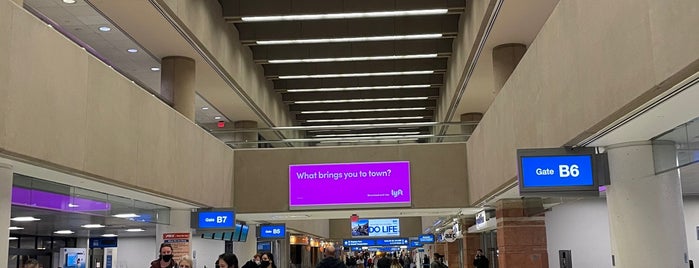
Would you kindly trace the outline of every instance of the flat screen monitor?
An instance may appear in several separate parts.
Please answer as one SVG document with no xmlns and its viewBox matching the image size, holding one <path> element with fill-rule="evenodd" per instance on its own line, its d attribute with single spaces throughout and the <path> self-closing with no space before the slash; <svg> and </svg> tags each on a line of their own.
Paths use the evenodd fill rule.
<svg viewBox="0 0 699 268">
<path fill-rule="evenodd" d="M 396 236 L 400 236 L 400 220 L 396 218 L 390 219 L 358 219 L 357 221 L 351 222 L 351 233 L 353 237 L 381 237 Z"/>
<path fill-rule="evenodd" d="M 239 242 L 246 242 L 248 234 L 249 228 L 249 226 L 247 225 L 242 225 L 240 235 L 238 239 Z"/>
<path fill-rule="evenodd" d="M 388 162 L 327 163 L 323 164 L 297 164 L 289 166 L 289 203 L 290 209 L 319 209 L 342 208 L 374 207 L 403 207 L 411 205 L 410 165 L 409 161 L 392 161 Z"/>
<path fill-rule="evenodd" d="M 271 241 L 265 241 L 261 242 L 257 242 L 257 251 L 260 252 L 271 252 Z"/>
<path fill-rule="evenodd" d="M 551 148 L 547 149 L 517 149 L 518 161 L 520 194 L 524 196 L 564 196 L 587 195 L 599 195 L 599 186 L 607 184 L 609 174 L 606 154 L 597 154 L 595 148 Z"/>
</svg>

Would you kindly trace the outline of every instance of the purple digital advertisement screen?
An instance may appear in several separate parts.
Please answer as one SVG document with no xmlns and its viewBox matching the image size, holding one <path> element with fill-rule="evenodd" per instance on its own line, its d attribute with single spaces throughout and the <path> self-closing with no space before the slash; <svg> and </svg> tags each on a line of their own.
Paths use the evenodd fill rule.
<svg viewBox="0 0 699 268">
<path fill-rule="evenodd" d="M 304 209 L 311 208 L 375 207 L 409 206 L 411 202 L 410 179 L 410 163 L 406 161 L 393 161 L 388 162 L 337 163 L 289 165 L 289 202 L 290 208 Z"/>
</svg>

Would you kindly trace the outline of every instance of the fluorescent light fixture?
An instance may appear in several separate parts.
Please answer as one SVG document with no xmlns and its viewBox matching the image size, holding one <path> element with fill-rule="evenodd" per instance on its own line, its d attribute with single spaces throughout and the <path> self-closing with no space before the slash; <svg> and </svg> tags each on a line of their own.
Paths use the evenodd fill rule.
<svg viewBox="0 0 699 268">
<path fill-rule="evenodd" d="M 96 224 L 84 224 L 86 225 L 82 225 L 81 227 L 86 228 L 104 228 L 105 226 L 106 225 Z"/>
<path fill-rule="evenodd" d="M 383 133 L 357 133 L 351 134 L 353 133 L 343 134 L 319 134 L 312 137 L 316 138 L 320 138 L 341 137 L 352 137 L 373 136 L 386 136 L 407 135 L 418 135 L 421 133 L 419 132 L 385 132 Z"/>
<path fill-rule="evenodd" d="M 72 4 L 76 3 L 76 0 L 63 0 L 64 3 L 68 4 Z"/>
<path fill-rule="evenodd" d="M 257 16 L 243 17 L 240 19 L 244 22 L 257 22 L 280 21 L 314 20 L 333 19 L 348 19 L 365 18 L 388 17 L 408 16 L 427 15 L 432 15 L 447 14 L 449 9 L 425 9 L 423 10 L 388 11 L 368 12 L 342 13 L 314 14 L 298 15 L 268 16 Z"/>
<path fill-rule="evenodd" d="M 353 118 L 331 119 L 318 119 L 306 120 L 306 122 L 311 123 L 336 122 L 344 122 L 365 121 L 369 121 L 392 120 L 405 120 L 420 119 L 424 119 L 424 117 L 422 116 L 408 116 L 406 117 L 386 117 L 364 118 Z"/>
<path fill-rule="evenodd" d="M 37 250 L 46 250 L 46 248 L 44 247 L 41 247 L 37 248 Z"/>
<path fill-rule="evenodd" d="M 70 230 L 58 230 L 60 231 L 55 231 L 54 234 L 73 234 L 74 232 Z"/>
<path fill-rule="evenodd" d="M 430 34 L 425 34 L 403 35 L 381 36 L 359 37 L 328 38 L 306 39 L 280 40 L 262 40 L 256 41 L 256 44 L 261 45 L 270 45 L 293 44 L 307 44 L 322 43 L 355 42 L 381 41 L 404 40 L 429 39 L 435 39 L 442 38 L 444 34 L 438 33 L 434 33 Z"/>
<path fill-rule="evenodd" d="M 294 59 L 272 60 L 268 60 L 268 63 L 273 64 L 296 63 L 312 63 L 335 62 L 360 61 L 385 60 L 412 59 L 430 58 L 434 58 L 438 57 L 438 54 L 424 54 L 402 55 L 380 56 L 351 57 L 331 58 L 323 58 L 301 59 Z"/>
<path fill-rule="evenodd" d="M 289 89 L 285 92 L 320 92 L 343 91 L 358 91 L 362 90 L 395 89 L 418 88 L 428 88 L 432 86 L 428 84 L 417 84 L 415 85 L 402 85 L 380 86 L 374 86 L 352 87 L 348 87 L 326 88 L 322 88 L 300 89 Z"/>
<path fill-rule="evenodd" d="M 127 49 L 127 52 L 131 53 L 135 53 L 139 51 L 138 50 L 134 48 L 131 48 Z"/>
<path fill-rule="evenodd" d="M 150 70 L 153 71 L 159 71 L 162 70 L 158 67 L 151 67 Z"/>
<path fill-rule="evenodd" d="M 12 221 L 23 222 L 38 221 L 41 219 L 33 217 L 29 216 L 31 217 L 19 217 L 11 218 Z"/>
<path fill-rule="evenodd" d="M 139 228 L 133 228 L 131 229 L 127 229 L 124 231 L 129 232 L 142 232 L 146 230 Z"/>
<path fill-rule="evenodd" d="M 435 72 L 432 70 L 424 70 L 422 71 L 409 71 L 387 72 L 363 73 L 352 73 L 330 74 L 303 75 L 298 75 L 278 76 L 279 79 L 303 79 L 332 78 L 355 77 L 383 76 L 411 75 L 429 74 L 433 74 Z"/>
<path fill-rule="evenodd" d="M 392 98 L 385 98 L 363 99 L 352 99 L 332 100 L 328 100 L 306 101 L 296 101 L 293 103 L 298 104 L 307 104 L 330 103 L 343 103 L 360 102 L 364 102 L 387 101 L 391 101 L 414 100 L 426 100 L 430 97 L 396 97 Z"/>
<path fill-rule="evenodd" d="M 69 203 L 68 206 L 70 208 L 75 208 L 80 207 L 80 205 L 71 203 Z"/>
<path fill-rule="evenodd" d="M 333 113 L 344 113 L 367 112 L 376 112 L 399 111 L 407 111 L 424 110 L 428 109 L 425 107 L 409 107 L 405 108 L 387 108 L 369 109 L 365 109 L 343 110 L 331 110 L 309 111 L 305 111 L 299 112 L 302 114 L 310 114 Z"/>
<path fill-rule="evenodd" d="M 119 235 L 115 234 L 105 234 L 101 235 L 101 237 L 116 237 Z"/>
<path fill-rule="evenodd" d="M 12 226 L 7 229 L 9 230 L 22 230 L 25 228 L 21 227 Z"/>
<path fill-rule="evenodd" d="M 205 110 L 209 110 L 209 107 L 203 107 L 200 109 Z"/>
<path fill-rule="evenodd" d="M 124 214 L 119 214 L 113 215 L 114 217 L 121 218 L 135 218 L 140 217 L 140 215 L 132 213 L 122 213 Z"/>
<path fill-rule="evenodd" d="M 107 32 L 111 31 L 111 28 L 107 26 L 102 26 L 97 29 L 102 32 Z"/>
<path fill-rule="evenodd" d="M 223 117 L 217 116 L 215 116 L 214 118 L 215 120 L 219 120 Z"/>
<path fill-rule="evenodd" d="M 7 239 L 12 240 L 16 240 L 19 238 L 15 237 L 10 237 Z"/>
</svg>

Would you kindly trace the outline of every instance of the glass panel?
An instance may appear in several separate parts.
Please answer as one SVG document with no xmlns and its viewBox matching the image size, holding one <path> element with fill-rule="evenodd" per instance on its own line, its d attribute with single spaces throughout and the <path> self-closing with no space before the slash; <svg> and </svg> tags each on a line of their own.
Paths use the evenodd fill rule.
<svg viewBox="0 0 699 268">
<path fill-rule="evenodd" d="M 35 249 L 36 241 L 35 237 L 19 237 L 20 244 L 20 248 L 23 249 Z"/>
<path fill-rule="evenodd" d="M 675 169 L 699 161 L 699 120 L 695 119 L 657 137 L 652 139 L 653 145 L 653 150 L 656 174 Z"/>
</svg>

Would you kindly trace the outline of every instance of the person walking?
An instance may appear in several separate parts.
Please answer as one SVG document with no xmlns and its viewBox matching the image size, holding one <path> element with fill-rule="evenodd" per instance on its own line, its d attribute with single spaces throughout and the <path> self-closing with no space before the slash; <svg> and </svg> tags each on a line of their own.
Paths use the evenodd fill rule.
<svg viewBox="0 0 699 268">
<path fill-rule="evenodd" d="M 489 266 L 489 262 L 488 258 L 484 255 L 482 249 L 478 249 L 476 253 L 476 255 L 474 259 L 473 264 L 476 268 L 488 268 Z"/>
<path fill-rule="evenodd" d="M 337 258 L 335 256 L 336 248 L 335 250 L 334 246 L 330 245 L 330 246 L 325 247 L 323 252 L 324 256 L 324 258 L 320 261 L 316 267 L 319 268 L 346 268 L 348 267 Z"/>
</svg>

